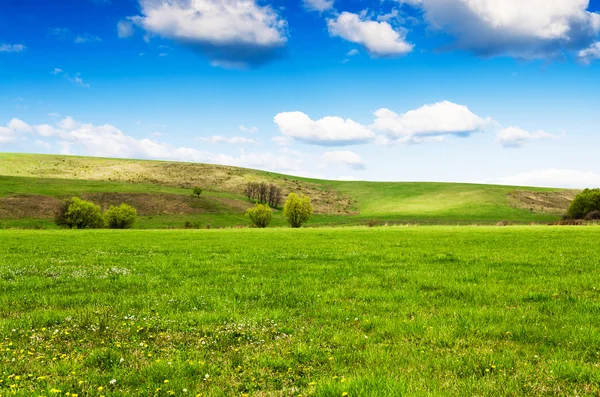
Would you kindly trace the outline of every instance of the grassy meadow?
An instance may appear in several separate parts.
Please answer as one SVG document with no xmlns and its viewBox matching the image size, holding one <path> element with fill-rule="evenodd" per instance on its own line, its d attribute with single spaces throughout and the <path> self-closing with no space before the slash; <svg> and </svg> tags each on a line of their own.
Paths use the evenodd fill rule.
<svg viewBox="0 0 600 397">
<path fill-rule="evenodd" d="M 122 231 L 0 230 L 0 396 L 338 396 L 453 396 L 598 395 L 600 391 L 600 227 L 454 227 L 410 227 L 176 231 Z"/>
<path fill-rule="evenodd" d="M 244 187 L 250 182 L 263 182 L 277 184 L 286 195 L 291 192 L 309 195 L 315 207 L 315 215 L 310 223 L 314 226 L 363 225 L 368 223 L 453 225 L 492 224 L 505 220 L 514 224 L 547 223 L 558 220 L 566 211 L 576 192 L 560 189 L 450 183 L 423 183 L 347 182 L 310 179 L 248 169 L 204 164 L 62 156 L 0 153 L 0 228 L 54 229 L 53 216 L 62 199 L 78 196 L 98 204 L 104 209 L 124 202 L 137 208 L 140 217 L 135 227 L 141 229 L 183 228 L 186 221 L 203 228 L 212 227 L 241 227 L 249 225 L 243 214 L 252 205 L 243 194 Z M 278 207 L 274 214 L 272 226 L 278 227 L 287 225 Z M 195 199 L 190 192 L 195 185 L 205 189 L 200 199 Z"/>
</svg>

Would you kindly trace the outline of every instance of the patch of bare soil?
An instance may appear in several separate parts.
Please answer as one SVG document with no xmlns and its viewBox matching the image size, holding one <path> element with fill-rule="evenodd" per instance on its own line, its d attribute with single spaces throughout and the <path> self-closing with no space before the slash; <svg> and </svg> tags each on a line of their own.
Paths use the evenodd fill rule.
<svg viewBox="0 0 600 397">
<path fill-rule="evenodd" d="M 516 191 L 509 193 L 509 202 L 514 207 L 523 209 L 527 209 L 534 213 L 540 213 L 558 215 L 562 215 L 566 213 L 571 203 L 579 191 L 573 190 L 564 190 L 560 191 L 550 191 L 546 192 L 530 191 Z"/>
<path fill-rule="evenodd" d="M 223 198 L 186 196 L 185 195 L 167 194 L 125 193 L 96 193 L 94 194 L 85 194 L 81 197 L 102 206 L 100 207 L 104 210 L 108 209 L 110 205 L 118 205 L 125 203 L 130 205 L 137 209 L 139 215 L 145 216 L 150 215 L 173 215 L 202 214 L 209 213 L 213 214 L 226 213 L 242 213 L 251 205 L 247 203 L 237 200 Z"/>
<path fill-rule="evenodd" d="M 4 197 L 0 197 L 0 218 L 9 218 L 13 219 L 26 218 L 53 218 L 61 200 L 52 197 L 33 195 L 18 195 L 20 196 Z"/>
</svg>

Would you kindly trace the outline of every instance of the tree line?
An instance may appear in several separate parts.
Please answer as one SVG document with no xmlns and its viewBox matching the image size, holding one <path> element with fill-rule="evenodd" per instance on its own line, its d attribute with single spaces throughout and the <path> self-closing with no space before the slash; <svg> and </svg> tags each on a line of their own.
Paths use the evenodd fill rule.
<svg viewBox="0 0 600 397">
<path fill-rule="evenodd" d="M 259 204 L 267 204 L 270 208 L 275 208 L 279 207 L 282 200 L 282 193 L 281 188 L 273 184 L 262 183 L 254 182 L 249 182 L 244 190 L 244 194 L 249 200 Z"/>
</svg>

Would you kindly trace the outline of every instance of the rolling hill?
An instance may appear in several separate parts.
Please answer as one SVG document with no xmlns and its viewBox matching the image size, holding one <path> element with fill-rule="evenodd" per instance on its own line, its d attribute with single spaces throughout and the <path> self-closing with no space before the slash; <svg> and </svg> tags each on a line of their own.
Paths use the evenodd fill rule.
<svg viewBox="0 0 600 397">
<path fill-rule="evenodd" d="M 514 223 L 547 222 L 558 219 L 566 210 L 576 191 L 559 189 L 447 183 L 419 183 L 347 182 L 310 179 L 250 169 L 206 164 L 65 156 L 0 153 L 0 227 L 51 228 L 53 215 L 61 199 L 76 195 L 95 202 L 105 208 L 112 204 L 128 203 L 137 207 L 140 217 L 137 228 L 181 228 L 186 221 L 201 227 L 234 227 L 248 224 L 243 212 L 252 205 L 243 195 L 243 189 L 249 181 L 263 181 L 276 184 L 282 188 L 284 193 L 297 192 L 309 195 L 315 205 L 315 214 L 311 225 L 349 225 L 364 224 L 371 220 L 392 223 L 445 224 L 491 224 L 504 220 Z M 193 197 L 190 189 L 195 186 L 202 186 L 205 191 L 200 199 Z M 274 217 L 273 226 L 286 225 L 278 210 Z"/>
</svg>

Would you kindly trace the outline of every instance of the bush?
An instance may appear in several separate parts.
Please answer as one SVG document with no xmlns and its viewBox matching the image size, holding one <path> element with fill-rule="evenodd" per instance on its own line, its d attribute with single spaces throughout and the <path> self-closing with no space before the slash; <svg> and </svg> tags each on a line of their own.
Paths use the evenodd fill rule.
<svg viewBox="0 0 600 397">
<path fill-rule="evenodd" d="M 87 201 L 81 199 L 77 197 L 73 197 L 73 198 L 64 202 L 60 207 L 55 218 L 56 224 L 59 226 L 66 226 L 70 228 L 82 229 L 91 228 L 102 228 L 104 223 L 100 208 L 99 206 Z"/>
<path fill-rule="evenodd" d="M 201 225 L 200 226 L 200 222 L 194 222 L 186 221 L 184 224 L 185 229 L 200 229 Z"/>
<path fill-rule="evenodd" d="M 258 204 L 253 208 L 247 209 L 246 216 L 249 218 L 252 225 L 259 228 L 266 228 L 270 224 L 272 217 L 272 210 L 268 205 Z"/>
<path fill-rule="evenodd" d="M 575 197 L 569 208 L 568 212 L 568 216 L 573 219 L 583 219 L 588 214 L 594 211 L 600 211 L 600 189 L 587 189 Z"/>
<path fill-rule="evenodd" d="M 199 187 L 194 187 L 193 190 L 193 194 L 197 196 L 199 198 L 203 191 L 203 189 Z"/>
<path fill-rule="evenodd" d="M 302 195 L 300 197 L 294 193 L 290 193 L 284 205 L 283 215 L 287 218 L 288 222 L 292 228 L 299 228 L 311 218 L 313 211 L 313 207 L 310 198 L 307 196 Z"/>
<path fill-rule="evenodd" d="M 73 199 L 65 199 L 60 205 L 55 215 L 55 224 L 60 227 L 67 227 L 71 229 L 74 227 L 73 220 L 67 216 L 67 212 L 71 204 Z"/>
<path fill-rule="evenodd" d="M 374 227 L 379 226 L 380 222 L 378 220 L 374 219 L 369 219 L 367 222 L 367 226 L 370 227 Z"/>
<path fill-rule="evenodd" d="M 111 205 L 109 209 L 105 212 L 104 216 L 105 222 L 107 227 L 111 229 L 128 229 L 132 227 L 136 220 L 137 216 L 137 210 L 131 206 L 126 204 L 122 204 L 118 207 Z"/>
<path fill-rule="evenodd" d="M 586 215 L 585 220 L 600 220 L 600 211 L 596 210 L 591 212 Z"/>
</svg>

